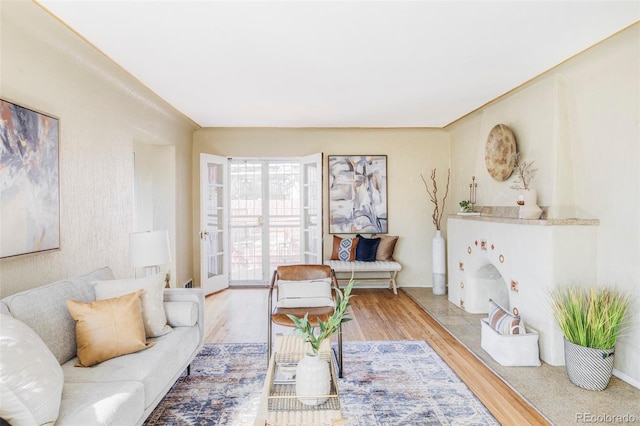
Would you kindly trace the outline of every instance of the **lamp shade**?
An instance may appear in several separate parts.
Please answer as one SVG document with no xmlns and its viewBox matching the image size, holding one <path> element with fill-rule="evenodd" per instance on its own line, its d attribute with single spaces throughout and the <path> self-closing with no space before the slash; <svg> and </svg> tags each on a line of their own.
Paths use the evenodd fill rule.
<svg viewBox="0 0 640 426">
<path fill-rule="evenodd" d="M 166 264 L 171 262 L 171 257 L 168 234 L 168 231 L 163 230 L 161 231 L 154 231 L 138 232 L 130 234 L 130 264 L 134 267 L 143 267 L 161 265 Z"/>
</svg>

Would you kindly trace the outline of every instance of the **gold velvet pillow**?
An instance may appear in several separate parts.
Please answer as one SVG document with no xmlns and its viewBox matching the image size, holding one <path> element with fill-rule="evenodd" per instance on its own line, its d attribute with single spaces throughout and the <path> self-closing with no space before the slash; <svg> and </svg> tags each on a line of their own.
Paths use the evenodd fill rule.
<svg viewBox="0 0 640 426">
<path fill-rule="evenodd" d="M 354 261 L 355 259 L 356 248 L 358 244 L 359 239 L 358 237 L 350 238 L 341 238 L 334 235 L 333 238 L 333 248 L 332 253 L 331 260 Z"/>
<path fill-rule="evenodd" d="M 67 300 L 67 306 L 72 317 L 76 322 L 77 353 L 79 360 L 76 366 L 88 367 L 118 356 L 136 352 L 151 347 L 155 343 L 147 343 L 141 309 L 140 297 L 143 291 L 142 289 L 135 292 L 115 298 L 100 300 L 87 303 L 71 300 Z"/>
<path fill-rule="evenodd" d="M 399 237 L 398 236 L 378 235 L 372 235 L 372 238 L 377 237 L 382 238 L 376 252 L 376 260 L 385 261 L 393 261 L 393 255 L 396 243 Z"/>
</svg>

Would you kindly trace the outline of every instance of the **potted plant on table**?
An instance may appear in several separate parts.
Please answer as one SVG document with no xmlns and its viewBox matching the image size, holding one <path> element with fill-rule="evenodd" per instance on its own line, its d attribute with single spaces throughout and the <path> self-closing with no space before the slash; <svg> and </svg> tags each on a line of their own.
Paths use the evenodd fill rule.
<svg viewBox="0 0 640 426">
<path fill-rule="evenodd" d="M 340 329 L 340 325 L 351 320 L 346 315 L 347 309 L 350 305 L 351 292 L 354 284 L 352 277 L 344 291 L 335 287 L 335 305 L 333 314 L 324 322 L 318 318 L 319 335 L 310 323 L 307 312 L 303 318 L 299 318 L 293 315 L 286 315 L 293 321 L 295 333 L 302 337 L 306 343 L 309 343 L 311 349 L 298 363 L 296 370 L 296 395 L 311 396 L 315 397 L 299 398 L 300 402 L 306 405 L 320 405 L 328 398 L 322 398 L 317 396 L 328 395 L 330 390 L 330 377 L 329 364 L 319 356 L 319 351 L 324 341 L 328 339 Z"/>
<path fill-rule="evenodd" d="M 614 348 L 623 325 L 630 301 L 629 295 L 616 289 L 608 288 L 594 288 L 569 287 L 551 291 L 551 301 L 554 317 L 564 336 L 565 348 L 565 363 L 568 376 L 571 382 L 582 388 L 590 390 L 602 390 L 606 388 L 612 375 L 614 356 Z"/>
<path fill-rule="evenodd" d="M 461 212 L 466 213 L 472 212 L 473 211 L 473 207 L 469 200 L 464 200 L 459 202 L 459 205 L 461 209 Z"/>
</svg>

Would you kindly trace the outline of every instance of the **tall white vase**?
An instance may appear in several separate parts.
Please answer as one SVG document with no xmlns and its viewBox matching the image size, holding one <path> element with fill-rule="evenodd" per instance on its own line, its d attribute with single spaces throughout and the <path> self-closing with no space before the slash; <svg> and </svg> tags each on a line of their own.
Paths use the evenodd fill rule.
<svg viewBox="0 0 640 426">
<path fill-rule="evenodd" d="M 524 205 L 520 207 L 519 212 L 519 218 L 524 219 L 539 219 L 542 212 L 542 210 L 537 204 L 537 191 L 534 189 L 530 189 L 523 191 L 524 201 Z"/>
<path fill-rule="evenodd" d="M 305 405 L 312 406 L 319 405 L 326 401 L 330 391 L 331 382 L 330 367 L 328 361 L 317 355 L 308 352 L 298 363 L 296 371 L 296 394 L 300 402 Z"/>
<path fill-rule="evenodd" d="M 432 241 L 432 275 L 433 281 L 432 286 L 433 294 L 438 295 L 442 295 L 446 294 L 446 271 L 445 248 L 445 241 L 440 230 L 436 230 L 436 234 Z"/>
</svg>

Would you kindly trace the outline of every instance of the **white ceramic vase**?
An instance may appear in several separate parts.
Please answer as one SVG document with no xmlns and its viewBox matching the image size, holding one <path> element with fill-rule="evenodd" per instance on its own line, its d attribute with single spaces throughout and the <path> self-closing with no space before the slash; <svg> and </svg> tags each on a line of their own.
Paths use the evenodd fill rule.
<svg viewBox="0 0 640 426">
<path fill-rule="evenodd" d="M 524 219 L 539 219 L 542 212 L 542 210 L 537 204 L 537 191 L 534 189 L 530 189 L 523 191 L 524 201 L 524 205 L 520 207 L 519 212 L 519 218 Z"/>
<path fill-rule="evenodd" d="M 327 400 L 327 395 L 329 395 L 331 382 L 330 367 L 328 362 L 320 356 L 312 353 L 307 353 L 298 363 L 296 371 L 296 394 L 300 402 L 305 405 L 312 406 L 320 405 Z"/>
<path fill-rule="evenodd" d="M 432 275 L 433 281 L 432 286 L 433 294 L 438 295 L 442 295 L 446 294 L 446 272 L 445 249 L 445 241 L 440 230 L 436 230 L 436 234 L 432 240 Z"/>
</svg>

